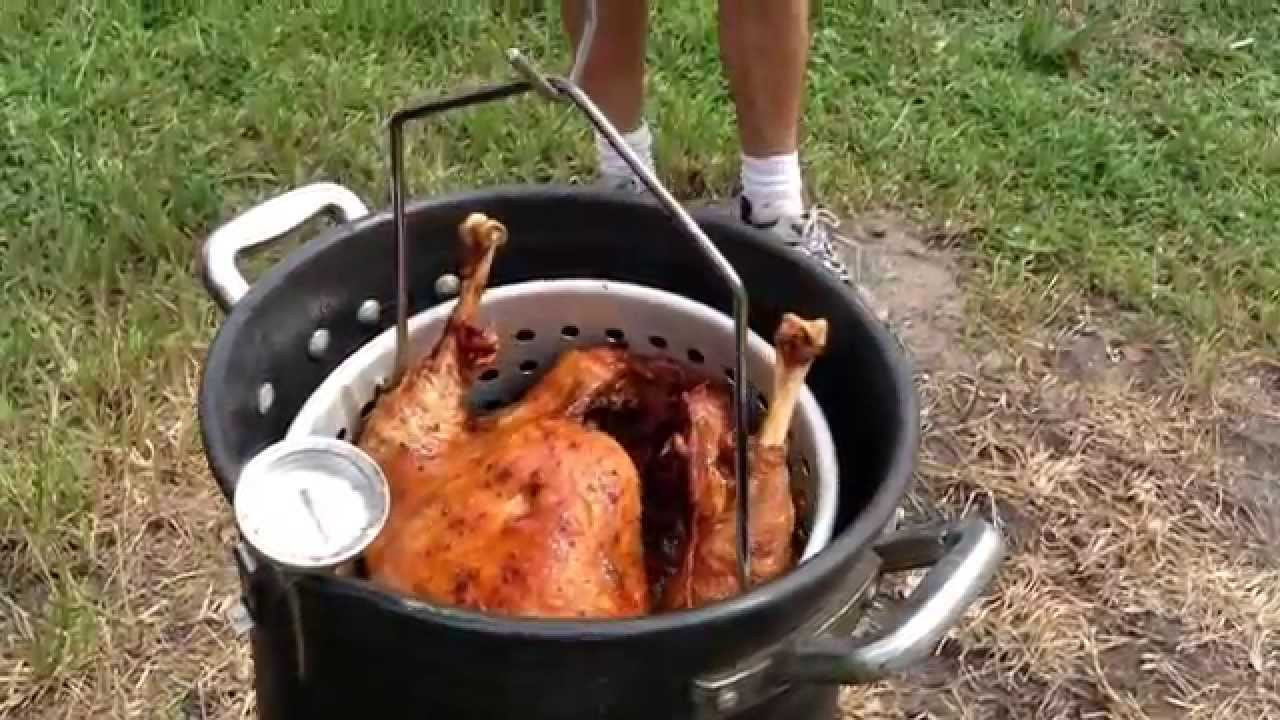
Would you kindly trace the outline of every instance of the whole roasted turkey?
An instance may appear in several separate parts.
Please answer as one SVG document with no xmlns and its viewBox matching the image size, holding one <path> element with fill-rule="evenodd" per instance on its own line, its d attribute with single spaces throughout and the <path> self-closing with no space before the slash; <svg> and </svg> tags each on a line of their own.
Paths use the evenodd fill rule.
<svg viewBox="0 0 1280 720">
<path fill-rule="evenodd" d="M 490 416 L 472 417 L 465 401 L 474 378 L 495 360 L 499 343 L 491 329 L 476 325 L 476 314 L 496 251 L 508 236 L 501 223 L 476 213 L 461 223 L 460 297 L 437 344 L 377 403 L 366 419 L 358 442 L 386 472 L 392 492 L 389 522 L 364 555 L 369 577 L 377 584 L 415 597 L 510 616 L 616 618 L 701 606 L 739 593 L 736 565 L 736 502 L 732 466 L 732 429 L 727 387 L 696 375 L 675 362 L 608 346 L 569 350 L 520 401 Z M 787 430 L 804 374 L 825 343 L 826 321 L 805 322 L 788 314 L 776 337 L 779 361 L 771 408 L 750 449 L 752 581 L 762 583 L 792 566 L 795 513 L 785 461 Z"/>
</svg>

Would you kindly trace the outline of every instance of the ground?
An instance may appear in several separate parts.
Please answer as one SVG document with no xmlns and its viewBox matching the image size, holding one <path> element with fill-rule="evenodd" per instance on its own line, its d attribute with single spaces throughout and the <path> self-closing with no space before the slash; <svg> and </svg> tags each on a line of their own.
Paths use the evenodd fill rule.
<svg viewBox="0 0 1280 720">
<path fill-rule="evenodd" d="M 997 521 L 1013 549 L 995 584 L 930 661 L 892 681 L 845 691 L 848 717 L 1280 718 L 1280 533 L 1280 296 L 1280 197 L 1280 17 L 1265 3 L 1016 3 L 861 0 L 816 3 L 805 165 L 811 191 L 847 219 L 846 230 L 865 246 L 860 267 L 917 366 L 925 429 L 908 519 L 979 512 Z M 18 1 L 0 8 L 0 368 L 0 717 L 238 718 L 251 715 L 250 664 L 226 616 L 236 588 L 228 557 L 229 517 L 203 462 L 192 404 L 203 354 L 220 318 L 195 279 L 196 248 L 214 226 L 269 196 L 315 179 L 336 180 L 385 205 L 385 114 L 411 98 L 503 76 L 500 49 L 515 43 L 553 64 L 564 57 L 555 14 L 532 2 Z M 683 0 L 656 4 L 651 90 L 660 166 L 673 190 L 692 201 L 725 193 L 736 169 L 729 103 L 717 72 L 712 3 Z M 504 182 L 584 180 L 591 171 L 589 137 L 565 110 L 529 101 L 438 124 L 411 137 L 411 195 Z"/>
<path fill-rule="evenodd" d="M 997 520 L 1013 550 L 994 591 L 928 663 L 895 682 L 845 692 L 850 717 L 1152 717 L 1280 717 L 1280 687 L 1273 675 L 1280 653 L 1275 634 L 1280 611 L 1275 554 L 1280 518 L 1280 385 L 1274 362 L 1249 353 L 1225 359 L 1202 380 L 1164 337 L 1145 333 L 1113 308 L 1093 306 L 1086 298 L 1054 298 L 1057 311 L 1015 289 L 987 297 L 986 328 L 965 330 L 963 280 L 964 252 L 952 246 L 928 248 L 931 234 L 879 216 L 851 224 L 877 262 L 875 289 L 917 363 L 926 422 L 914 516 L 979 513 Z"/>
</svg>

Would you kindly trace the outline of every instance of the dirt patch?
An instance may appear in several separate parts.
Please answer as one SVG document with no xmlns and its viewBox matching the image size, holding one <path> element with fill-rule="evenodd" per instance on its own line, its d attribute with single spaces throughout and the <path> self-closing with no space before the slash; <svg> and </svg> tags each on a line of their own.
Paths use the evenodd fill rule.
<svg viewBox="0 0 1280 720">
<path fill-rule="evenodd" d="M 1029 717 L 1280 718 L 1280 574 L 1275 561 L 1280 525 L 1280 391 L 1280 365 L 1255 359 L 1216 358 L 1207 384 L 1183 376 L 1190 363 L 1168 345 L 1138 337 L 1126 320 L 1067 297 L 1042 318 L 1014 313 L 997 325 L 968 323 L 962 312 L 984 283 L 964 275 L 946 245 L 930 244 L 910 225 L 877 217 L 851 223 L 864 249 L 864 280 L 918 365 L 924 426 L 914 501 L 929 516 L 987 515 L 1002 529 L 1011 549 L 995 585 L 930 660 L 885 682 L 845 690 L 842 702 L 847 718 L 1025 718 Z M 893 603 L 902 583 L 888 583 L 878 602 Z"/>
<path fill-rule="evenodd" d="M 1235 459 L 1251 472 L 1260 478 L 1280 483 L 1280 418 L 1256 417 L 1245 417 L 1235 423 L 1229 430 L 1225 448 L 1226 452 L 1235 454 Z"/>
<path fill-rule="evenodd" d="M 1250 469 L 1248 455 L 1236 461 L 1236 467 L 1241 469 L 1230 482 L 1222 488 L 1222 512 L 1232 518 L 1234 523 L 1245 531 L 1245 549 L 1258 565 L 1280 570 L 1280 478 L 1276 475 L 1273 464 L 1271 470 L 1263 475 Z"/>
<path fill-rule="evenodd" d="M 1255 541 L 1248 546 L 1259 562 L 1274 568 L 1280 567 L 1280 366 L 1273 363 L 1250 362 L 1245 367 L 1231 371 L 1243 378 L 1243 382 L 1223 393 L 1218 399 L 1224 410 L 1218 429 L 1218 441 L 1225 474 L 1229 481 L 1222 486 L 1222 506 Z"/>
<path fill-rule="evenodd" d="M 1080 382 L 1122 383 L 1137 380 L 1150 383 L 1158 374 L 1160 369 L 1159 359 L 1150 351 L 1139 347 L 1124 344 L 1120 337 L 1112 333 L 1105 333 L 1092 330 L 1083 330 L 1065 338 L 1056 348 L 1055 361 L 1063 377 Z"/>
<path fill-rule="evenodd" d="M 1256 362 L 1250 367 L 1248 376 L 1245 382 L 1249 387 L 1258 389 L 1265 394 L 1269 403 L 1274 406 L 1280 404 L 1280 363 L 1272 361 Z"/>
<path fill-rule="evenodd" d="M 1063 331 L 1047 348 L 1048 360 L 1063 378 L 1077 382 L 1098 385 L 1119 385 L 1134 384 L 1144 388 L 1151 388 L 1169 371 L 1165 359 L 1153 344 L 1129 340 L 1115 330 L 1085 326 L 1077 326 Z"/>
<path fill-rule="evenodd" d="M 965 326 L 965 298 L 957 282 L 958 267 L 955 258 L 949 252 L 931 249 L 926 243 L 929 234 L 892 214 L 878 214 L 847 223 L 843 229 L 854 243 L 844 254 L 857 283 L 865 289 L 876 314 L 894 328 L 895 332 L 904 343 L 918 370 L 967 367 L 972 365 L 972 359 L 956 340 L 963 335 Z"/>
</svg>

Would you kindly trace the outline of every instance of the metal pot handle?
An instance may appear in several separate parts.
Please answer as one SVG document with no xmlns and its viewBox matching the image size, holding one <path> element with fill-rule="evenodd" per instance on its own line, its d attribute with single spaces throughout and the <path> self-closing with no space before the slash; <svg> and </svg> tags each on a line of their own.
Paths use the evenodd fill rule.
<svg viewBox="0 0 1280 720">
<path fill-rule="evenodd" d="M 723 720 L 766 701 L 798 683 L 851 684 L 874 682 L 924 659 L 989 584 L 1006 552 L 1003 538 L 992 525 L 979 517 L 946 524 L 940 529 L 917 528 L 890 533 L 860 559 L 837 594 L 839 598 L 830 615 L 822 612 L 787 640 L 733 667 L 695 679 L 693 687 L 694 715 L 701 720 Z M 840 635 L 853 632 L 880 574 L 925 568 L 931 569 L 885 628 L 866 639 Z"/>
<path fill-rule="evenodd" d="M 928 573 L 899 609 L 894 619 L 869 639 L 861 639 L 820 636 L 801 640 L 776 657 L 778 675 L 791 681 L 830 682 L 846 684 L 873 682 L 928 658 L 948 630 L 954 626 L 992 580 L 1004 556 L 1006 544 L 997 529 L 983 518 L 972 518 L 939 530 L 911 530 L 897 533 L 875 547 L 884 572 L 898 572 L 929 567 Z"/>
<path fill-rule="evenodd" d="M 286 192 L 248 210 L 217 228 L 208 238 L 202 247 L 202 278 L 207 290 L 223 311 L 228 312 L 248 292 L 249 284 L 236 266 L 236 257 L 243 250 L 278 239 L 324 210 L 333 209 L 342 223 L 346 223 L 367 215 L 369 210 L 362 200 L 348 189 L 330 182 L 321 182 L 308 185 Z"/>
</svg>

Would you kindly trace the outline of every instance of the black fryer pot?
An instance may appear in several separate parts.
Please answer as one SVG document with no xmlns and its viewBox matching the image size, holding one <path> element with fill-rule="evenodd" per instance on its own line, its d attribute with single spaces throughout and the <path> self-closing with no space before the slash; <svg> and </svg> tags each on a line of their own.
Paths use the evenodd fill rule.
<svg viewBox="0 0 1280 720">
<path fill-rule="evenodd" d="M 265 718 L 637 718 L 833 718 L 839 684 L 871 681 L 923 658 L 990 580 L 1004 548 L 996 531 L 984 521 L 884 535 L 908 486 L 918 439 L 917 401 L 906 364 L 892 338 L 847 289 L 814 263 L 728 216 L 706 209 L 693 217 L 740 274 L 750 294 L 750 326 L 767 338 L 785 310 L 830 319 L 830 346 L 811 371 L 809 383 L 830 425 L 842 470 L 836 532 L 828 548 L 786 576 L 714 607 L 625 621 L 532 621 L 497 618 L 388 594 L 359 579 L 322 575 L 295 575 L 269 565 L 241 543 L 235 549 L 251 631 L 260 714 Z M 209 350 L 200 389 L 199 417 L 209 464 L 225 495 L 231 499 L 239 470 L 257 452 L 280 439 L 304 400 L 345 357 L 394 322 L 394 248 L 391 212 L 368 215 L 361 200 L 339 186 L 321 182 L 278 197 L 220 227 L 205 245 L 205 282 L 228 315 Z M 406 209 L 412 314 L 440 301 L 432 289 L 440 276 L 456 269 L 456 226 L 471 211 L 483 212 L 504 222 L 512 237 L 495 262 L 492 285 L 544 278 L 597 277 L 651 285 L 729 311 L 729 297 L 661 208 L 647 200 L 566 187 L 520 186 L 421 200 Z M 857 641 L 847 636 L 880 572 L 926 566 L 933 568 L 885 632 Z M 303 244 L 249 288 L 235 268 L 236 251 L 280 236 L 323 209 L 335 209 L 342 223 Z"/>
</svg>

